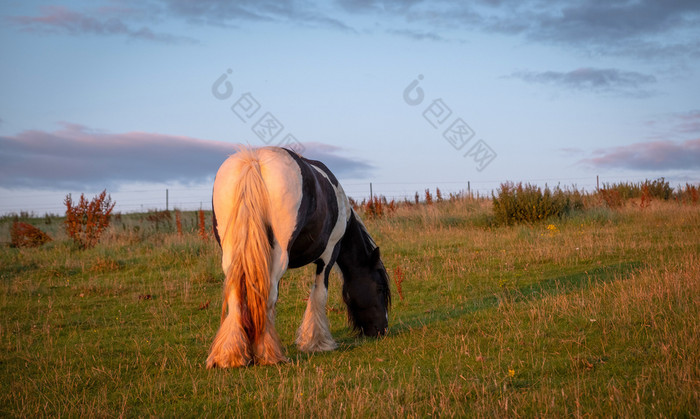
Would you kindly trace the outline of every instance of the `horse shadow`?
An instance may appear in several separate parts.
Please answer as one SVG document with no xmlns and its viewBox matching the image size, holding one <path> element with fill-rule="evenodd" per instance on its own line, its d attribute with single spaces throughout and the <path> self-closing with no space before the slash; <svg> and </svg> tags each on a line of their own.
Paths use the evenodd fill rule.
<svg viewBox="0 0 700 419">
<path fill-rule="evenodd" d="M 516 288 L 508 288 L 496 293 L 475 298 L 471 302 L 460 307 L 445 309 L 435 307 L 427 312 L 417 312 L 400 315 L 390 326 L 386 339 L 409 333 L 415 330 L 464 317 L 471 314 L 496 307 L 503 301 L 514 303 L 538 300 L 545 297 L 565 294 L 603 283 L 609 283 L 624 278 L 630 274 L 639 270 L 644 264 L 639 261 L 624 261 L 588 269 L 582 269 L 576 272 L 564 275 L 555 275 L 537 282 Z M 364 339 L 360 340 L 349 338 L 339 343 L 346 347 L 355 348 L 365 343 Z"/>
<path fill-rule="evenodd" d="M 428 327 L 462 318 L 471 314 L 497 307 L 501 302 L 506 301 L 513 303 L 533 301 L 547 297 L 565 294 L 603 283 L 610 283 L 626 277 L 630 274 L 639 270 L 644 264 L 639 261 L 624 261 L 588 269 L 584 269 L 564 275 L 555 275 L 534 283 L 515 288 L 507 288 L 496 293 L 475 298 L 469 303 L 457 308 L 445 309 L 436 306 L 427 313 L 423 312 L 403 313 L 396 318 L 390 325 L 388 333 L 380 339 L 390 339 Z M 376 340 L 372 338 L 360 336 L 351 332 L 336 330 L 337 351 L 350 352 L 357 350 Z M 323 353 L 305 353 L 292 348 L 288 348 L 288 355 L 296 362 L 304 363 L 318 357 L 332 356 L 334 351 Z"/>
</svg>

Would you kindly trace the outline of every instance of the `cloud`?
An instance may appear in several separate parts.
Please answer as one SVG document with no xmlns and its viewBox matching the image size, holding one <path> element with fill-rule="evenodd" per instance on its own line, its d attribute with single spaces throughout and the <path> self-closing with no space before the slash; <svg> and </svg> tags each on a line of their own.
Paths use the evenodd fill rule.
<svg viewBox="0 0 700 419">
<path fill-rule="evenodd" d="M 700 134 L 700 110 L 690 110 L 683 112 L 677 112 L 660 114 L 651 119 L 644 121 L 644 125 L 651 132 L 647 137 L 654 140 L 683 139 L 692 138 Z"/>
<path fill-rule="evenodd" d="M 356 16 L 368 17 L 382 31 L 415 38 L 450 42 L 452 31 L 467 30 L 521 36 L 529 40 L 573 47 L 583 51 L 617 56 L 624 55 L 647 59 L 651 57 L 700 57 L 700 2 L 692 0 L 610 0 L 577 0 L 566 2 L 552 2 L 548 0 L 478 0 L 467 2 L 460 0 L 433 2 L 426 0 L 337 0 L 330 2 L 315 0 L 209 0 L 201 1 L 179 0 L 120 0 L 121 7 L 102 7 L 88 13 L 77 12 L 61 6 L 45 7 L 39 16 L 22 16 L 11 19 L 27 30 L 76 34 L 124 35 L 131 38 L 171 43 L 195 41 L 190 38 L 156 33 L 146 26 L 136 30 L 129 22 L 147 20 L 154 24 L 174 19 L 194 24 L 229 27 L 245 22 L 283 23 L 358 33 L 349 23 Z"/>
<path fill-rule="evenodd" d="M 447 41 L 446 39 L 439 35 L 434 32 L 422 31 L 411 30 L 405 29 L 398 29 L 396 30 L 389 30 L 388 33 L 409 38 L 414 40 L 421 41 L 425 40 L 436 41 Z"/>
<path fill-rule="evenodd" d="M 341 6 L 344 10 L 355 13 L 382 12 L 386 12 L 398 14 L 406 14 L 418 7 L 431 2 L 422 0 L 336 0 L 336 3 Z M 443 3 L 449 3 L 449 1 Z"/>
<path fill-rule="evenodd" d="M 198 44 L 197 40 L 187 36 L 178 36 L 167 33 L 156 32 L 147 26 L 138 26 L 135 22 L 144 21 L 155 24 L 174 19 L 197 25 L 231 27 L 238 22 L 257 22 L 290 23 L 310 27 L 320 27 L 352 32 L 355 30 L 340 20 L 319 11 L 318 5 L 306 2 L 265 0 L 261 1 L 249 0 L 236 1 L 222 0 L 193 1 L 185 0 L 156 0 L 140 2 L 132 2 L 125 0 L 126 7 L 100 7 L 85 11 L 77 11 L 64 6 L 42 6 L 37 16 L 14 16 L 8 20 L 26 31 L 42 33 L 57 33 L 71 35 L 126 36 L 127 38 L 171 44 Z"/>
<path fill-rule="evenodd" d="M 522 34 L 533 40 L 577 47 L 608 55 L 623 55 L 646 59 L 652 57 L 686 57 L 690 55 L 700 56 L 700 44 L 697 40 L 700 35 L 700 3 L 692 1 L 671 1 L 665 2 L 652 0 L 604 2 L 590 0 L 562 3 L 560 7 L 543 7 L 528 16 L 530 24 L 523 28 Z"/>
<path fill-rule="evenodd" d="M 575 147 L 563 147 L 556 150 L 561 154 L 567 156 L 579 156 L 584 153 L 584 150 L 580 149 L 582 148 Z"/>
<path fill-rule="evenodd" d="M 588 164 L 600 168 L 643 170 L 700 170 L 700 138 L 679 143 L 670 141 L 654 141 L 600 150 L 594 152 L 598 156 L 582 160 L 578 163 Z"/>
<path fill-rule="evenodd" d="M 541 37 L 562 37 L 568 40 L 594 40 L 598 41 L 616 38 L 629 38 L 664 32 L 684 23 L 684 15 L 700 10 L 691 2 L 676 1 L 662 2 L 651 0 L 639 1 L 582 1 L 561 3 L 561 7 L 555 7 L 544 9 L 539 13 L 533 30 Z"/>
<path fill-rule="evenodd" d="M 136 182 L 176 182 L 188 185 L 209 181 L 213 178 L 219 166 L 236 149 L 231 143 L 154 133 L 134 132 L 119 134 L 105 133 L 74 124 L 63 124 L 63 129 L 54 132 L 36 131 L 26 131 L 14 136 L 0 136 L 0 187 L 9 189 L 32 188 L 71 188 L 76 189 L 94 187 L 99 188 Z M 340 155 L 341 148 L 317 143 L 303 144 L 307 151 L 305 154 L 323 161 L 339 176 L 357 176 L 371 169 L 370 165 Z"/>
<path fill-rule="evenodd" d="M 650 52 L 663 56 L 700 56 L 700 2 L 689 0 L 662 1 L 652 0 L 629 1 L 625 0 L 600 1 L 594 0 L 581 0 L 566 2 L 552 2 L 548 0 L 480 0 L 469 2 L 458 0 L 446 0 L 437 4 L 423 0 L 338 0 L 338 4 L 348 13 L 380 16 L 403 19 L 405 23 L 423 23 L 447 32 L 458 28 L 523 36 L 531 40 L 575 47 L 611 55 L 624 55 L 648 58 Z"/>
<path fill-rule="evenodd" d="M 37 16 L 16 16 L 9 19 L 26 31 L 32 32 L 65 34 L 75 36 L 84 35 L 115 36 L 124 36 L 128 38 L 170 44 L 179 44 L 184 43 L 191 44 L 198 43 L 193 38 L 178 36 L 165 33 L 158 33 L 145 26 L 134 28 L 126 24 L 123 18 L 115 16 L 106 9 L 96 12 L 92 15 L 72 10 L 63 6 L 43 6 L 41 10 L 41 14 Z M 125 13 L 121 10 L 120 15 Z"/>
<path fill-rule="evenodd" d="M 603 92 L 609 92 L 626 93 L 640 95 L 648 95 L 649 93 L 641 89 L 645 85 L 651 84 L 657 82 L 654 76 L 631 71 L 625 71 L 613 69 L 580 68 L 575 70 L 567 72 L 550 71 L 542 72 L 522 71 L 511 74 L 510 77 L 520 79 L 526 82 L 532 83 L 553 84 L 576 90 L 589 90 Z"/>
<path fill-rule="evenodd" d="M 691 134 L 700 133 L 700 110 L 693 110 L 686 112 L 673 114 L 677 122 L 676 129 L 679 133 L 689 133 Z"/>
<path fill-rule="evenodd" d="M 169 16 L 180 18 L 192 23 L 220 26 L 227 26 L 234 22 L 252 21 L 257 22 L 273 22 L 292 23 L 305 26 L 329 28 L 344 31 L 354 32 L 355 30 L 341 20 L 332 17 L 327 13 L 322 12 L 321 3 L 286 0 L 241 0 L 237 1 L 223 0 L 194 1 L 186 0 L 159 0 L 155 2 L 163 13 Z"/>
<path fill-rule="evenodd" d="M 374 171 L 374 166 L 364 162 L 344 157 L 340 153 L 345 152 L 343 148 L 332 145 L 314 142 L 303 143 L 305 148 L 304 157 L 322 162 L 335 174 L 339 177 L 352 178 L 367 178 L 369 172 Z"/>
</svg>

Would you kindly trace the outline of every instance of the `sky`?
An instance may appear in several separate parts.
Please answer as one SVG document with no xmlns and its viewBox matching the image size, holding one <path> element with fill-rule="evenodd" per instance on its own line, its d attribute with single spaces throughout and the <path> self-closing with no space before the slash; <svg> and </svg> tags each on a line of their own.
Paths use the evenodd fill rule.
<svg viewBox="0 0 700 419">
<path fill-rule="evenodd" d="M 601 183 L 666 178 L 673 185 L 700 182 L 700 1 L 584 0 L 561 2 L 534 0 L 421 1 L 417 0 L 293 0 L 271 1 L 101 0 L 60 2 L 1 0 L 0 9 L 0 212 L 62 213 L 64 196 L 94 195 L 106 189 L 122 212 L 162 209 L 168 208 L 210 208 L 212 181 L 220 164 L 240 145 L 282 145 L 324 162 L 335 172 L 349 195 L 362 200 L 372 192 L 399 199 L 438 187 L 445 193 L 469 189 L 484 195 L 506 181 L 595 189 L 597 176 Z"/>
</svg>

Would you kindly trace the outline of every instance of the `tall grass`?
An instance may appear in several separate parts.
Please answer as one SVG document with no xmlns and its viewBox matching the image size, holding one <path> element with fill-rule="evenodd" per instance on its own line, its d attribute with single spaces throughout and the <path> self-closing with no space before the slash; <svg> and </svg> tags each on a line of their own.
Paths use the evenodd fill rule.
<svg viewBox="0 0 700 419">
<path fill-rule="evenodd" d="M 395 296 L 388 335 L 380 340 L 356 338 L 347 326 L 337 274 L 330 279 L 328 316 L 340 349 L 326 354 L 300 354 L 293 344 L 295 331 L 302 318 L 315 267 L 289 271 L 281 281 L 276 325 L 291 362 L 279 366 L 210 371 L 204 367 L 207 351 L 218 325 L 219 298 L 223 279 L 216 242 L 199 238 L 199 214 L 182 212 L 182 236 L 174 226 L 158 228 L 142 214 L 116 216 L 96 247 L 77 252 L 57 221 L 44 227 L 55 240 L 34 249 L 0 248 L 0 416 L 72 416 L 393 417 L 457 416 L 462 417 L 631 417 L 694 417 L 700 409 L 700 303 L 700 207 L 655 199 L 649 207 L 626 206 L 613 210 L 601 205 L 542 223 L 496 225 L 491 200 L 454 199 L 428 205 L 401 205 L 389 216 L 364 220 L 381 249 Z M 0 234 L 9 236 L 9 222 L 1 223 Z"/>
</svg>

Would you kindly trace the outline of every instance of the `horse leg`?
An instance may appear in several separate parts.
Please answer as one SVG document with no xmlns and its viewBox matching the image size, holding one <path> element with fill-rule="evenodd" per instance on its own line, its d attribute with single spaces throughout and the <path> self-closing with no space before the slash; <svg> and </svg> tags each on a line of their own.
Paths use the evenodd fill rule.
<svg viewBox="0 0 700 419">
<path fill-rule="evenodd" d="M 219 367 L 224 368 L 246 366 L 252 361 L 252 356 L 249 339 L 244 329 L 241 321 L 240 304 L 240 298 L 235 290 L 231 289 L 225 299 L 227 301 L 228 313 L 222 321 L 211 348 L 206 364 L 207 368 Z M 225 252 L 221 262 L 225 273 L 227 271 L 231 261 Z M 226 306 L 221 309 L 226 309 Z"/>
<path fill-rule="evenodd" d="M 328 278 L 332 265 L 326 265 L 322 262 L 318 262 L 314 285 L 312 286 L 307 305 L 301 325 L 297 332 L 296 343 L 301 351 L 308 352 L 328 351 L 336 349 L 337 345 L 331 334 L 329 322 L 326 314 L 327 290 Z"/>
<path fill-rule="evenodd" d="M 275 307 L 278 297 L 278 290 L 279 282 L 285 271 L 288 265 L 288 254 L 277 242 L 272 250 L 272 262 L 270 279 L 271 283 L 267 306 L 267 319 L 265 331 L 255 344 L 253 348 L 257 364 L 266 365 L 275 364 L 281 362 L 287 362 L 281 342 L 274 325 L 275 317 Z"/>
</svg>

